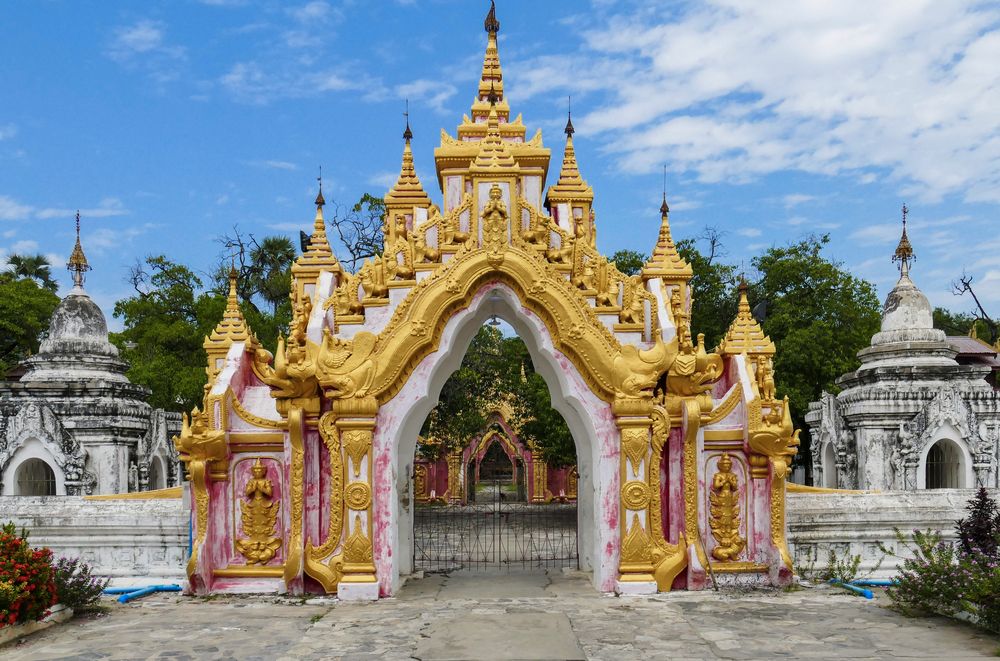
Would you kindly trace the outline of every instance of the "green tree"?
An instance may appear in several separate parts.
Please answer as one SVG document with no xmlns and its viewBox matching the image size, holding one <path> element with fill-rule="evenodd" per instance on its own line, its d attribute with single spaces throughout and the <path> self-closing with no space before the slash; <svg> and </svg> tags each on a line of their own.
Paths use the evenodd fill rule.
<svg viewBox="0 0 1000 661">
<path fill-rule="evenodd" d="M 693 305 L 691 323 L 691 329 L 694 336 L 703 332 L 707 348 L 717 346 L 735 316 L 737 304 L 736 295 L 737 267 L 720 261 L 725 254 L 721 233 L 713 228 L 707 228 L 698 238 L 682 240 L 676 243 L 679 254 L 692 266 L 693 276 L 690 282 Z M 704 253 L 699 249 L 699 245 L 704 246 Z"/>
<path fill-rule="evenodd" d="M 975 324 L 977 337 L 987 340 L 990 336 L 990 330 L 988 325 L 984 320 L 973 314 L 960 312 L 954 312 L 937 306 L 933 311 L 933 323 L 934 327 L 944 331 L 947 335 L 968 335 Z"/>
<path fill-rule="evenodd" d="M 0 375 L 4 374 L 22 360 L 38 351 L 40 342 L 48 328 L 52 314 L 60 300 L 51 289 L 41 286 L 31 277 L 19 277 L 11 272 L 0 273 Z"/>
<path fill-rule="evenodd" d="M 576 449 L 573 437 L 563 417 L 551 405 L 551 397 L 549 389 L 542 377 L 532 370 L 526 369 L 526 379 L 519 384 L 516 391 L 520 405 L 517 409 L 520 423 L 520 438 L 525 444 L 532 443 L 537 446 L 547 464 L 554 466 L 568 466 L 576 464 Z"/>
<path fill-rule="evenodd" d="M 29 255 L 11 254 L 7 260 L 8 267 L 16 278 L 26 278 L 34 281 L 48 291 L 55 293 L 58 289 L 58 284 L 52 279 L 51 266 L 47 258 L 41 254 Z"/>
<path fill-rule="evenodd" d="M 779 393 L 789 396 L 795 425 L 803 429 L 803 443 L 797 458 L 800 462 L 809 456 L 809 441 L 803 419 L 810 402 L 818 400 L 823 390 L 837 392 L 835 381 L 839 376 L 858 367 L 857 351 L 869 344 L 871 336 L 880 328 L 881 306 L 873 285 L 852 275 L 841 263 L 827 258 L 821 253 L 830 240 L 827 235 L 807 239 L 781 247 L 773 247 L 754 259 L 753 264 L 762 278 L 751 287 L 751 304 L 765 300 L 767 313 L 762 326 L 776 344 L 775 371 Z"/>
<path fill-rule="evenodd" d="M 136 294 L 115 303 L 114 316 L 123 320 L 124 331 L 112 335 L 112 339 L 120 349 L 123 357 L 131 365 L 128 375 L 133 382 L 147 386 L 152 391 L 150 402 L 152 406 L 175 411 L 187 411 L 201 403 L 206 376 L 206 355 L 201 344 L 222 316 L 226 303 L 225 297 L 202 290 L 202 282 L 190 269 L 163 256 L 152 256 L 134 267 L 130 279 Z"/>
<path fill-rule="evenodd" d="M 622 273 L 629 276 L 638 274 L 649 257 L 639 252 L 627 249 L 623 249 L 615 252 L 609 259 L 618 269 Z"/>
</svg>

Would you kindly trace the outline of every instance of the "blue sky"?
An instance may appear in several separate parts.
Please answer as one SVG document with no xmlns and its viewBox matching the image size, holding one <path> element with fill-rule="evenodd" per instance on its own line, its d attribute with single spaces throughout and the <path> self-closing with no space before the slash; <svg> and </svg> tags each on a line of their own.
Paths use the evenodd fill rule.
<svg viewBox="0 0 1000 661">
<path fill-rule="evenodd" d="M 499 0 L 500 52 L 508 101 L 532 131 L 541 127 L 556 170 L 561 156 L 567 94 L 573 97 L 576 148 L 582 172 L 594 188 L 600 247 L 606 254 L 625 247 L 647 252 L 656 240 L 663 163 L 667 165 L 674 237 L 695 236 L 708 224 L 723 231 L 729 260 L 746 263 L 761 250 L 814 232 L 831 234 L 830 254 L 887 293 L 897 273 L 888 260 L 899 234 L 899 208 L 905 200 L 911 209 L 911 238 L 918 256 L 913 276 L 935 304 L 966 311 L 972 302 L 950 294 L 950 283 L 965 270 L 994 314 L 1000 314 L 1000 10 L 995 3 L 907 0 L 851 1 L 574 2 Z M 436 198 L 432 154 L 442 127 L 452 133 L 473 100 L 486 40 L 481 24 L 489 3 L 465 0 L 262 2 L 223 0 L 160 2 L 50 2 L 0 4 L 0 254 L 38 251 L 50 256 L 65 287 L 70 279 L 62 267 L 73 245 L 73 212 L 82 210 L 84 246 L 93 268 L 87 287 L 109 315 L 114 301 L 130 293 L 124 277 L 137 258 L 161 253 L 208 272 L 222 250 L 215 238 L 236 225 L 244 232 L 297 234 L 311 225 L 317 168 L 322 164 L 327 200 L 349 205 L 367 191 L 381 196 L 394 179 L 400 161 L 403 99 L 409 98 L 418 175 Z"/>
</svg>

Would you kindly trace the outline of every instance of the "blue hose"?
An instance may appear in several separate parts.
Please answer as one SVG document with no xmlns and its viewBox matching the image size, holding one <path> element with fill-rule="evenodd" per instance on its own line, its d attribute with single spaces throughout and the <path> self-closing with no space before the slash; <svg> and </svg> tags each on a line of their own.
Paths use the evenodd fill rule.
<svg viewBox="0 0 1000 661">
<path fill-rule="evenodd" d="M 833 579 L 829 581 L 833 585 L 849 590 L 866 598 L 867 599 L 873 599 L 874 595 L 870 590 L 847 583 Z"/>
<path fill-rule="evenodd" d="M 886 587 L 892 586 L 897 584 L 897 581 L 893 579 L 858 579 L 850 582 L 851 585 Z"/>
<path fill-rule="evenodd" d="M 117 600 L 120 604 L 158 592 L 177 592 L 181 591 L 181 586 L 174 584 L 168 584 L 166 585 L 156 585 L 144 587 L 128 587 L 106 588 L 102 593 L 109 595 L 120 595 Z"/>
</svg>

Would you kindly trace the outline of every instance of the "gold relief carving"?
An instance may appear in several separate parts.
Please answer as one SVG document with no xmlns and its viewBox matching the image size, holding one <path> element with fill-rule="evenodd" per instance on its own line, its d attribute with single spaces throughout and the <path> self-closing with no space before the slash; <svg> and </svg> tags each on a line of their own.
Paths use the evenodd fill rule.
<svg viewBox="0 0 1000 661">
<path fill-rule="evenodd" d="M 195 507 L 195 535 L 186 569 L 189 579 L 194 579 L 200 552 L 207 535 L 209 515 L 209 504 L 208 483 L 211 478 L 208 464 L 225 460 L 228 455 L 224 430 L 212 429 L 207 411 L 202 413 L 196 406 L 189 417 L 183 414 L 181 433 L 172 439 L 181 461 L 185 463 L 192 485 Z"/>
<path fill-rule="evenodd" d="M 302 569 L 304 491 L 304 454 L 303 431 L 304 425 L 302 409 L 292 408 L 288 410 L 289 442 L 291 447 L 290 476 L 289 490 L 291 503 L 290 512 L 290 533 L 283 577 L 287 587 L 291 588 L 290 583 L 299 577 Z"/>
<path fill-rule="evenodd" d="M 429 493 L 427 487 L 427 482 L 428 474 L 426 465 L 419 464 L 414 467 L 414 498 L 421 502 L 426 501 L 429 497 Z"/>
<path fill-rule="evenodd" d="M 463 492 L 460 475 L 461 459 L 461 454 L 457 452 L 449 453 L 447 458 L 448 470 L 448 485 L 445 496 L 454 500 L 463 498 Z M 498 435 L 502 441 L 506 439 L 502 436 Z M 485 438 L 481 445 L 487 442 Z"/>
<path fill-rule="evenodd" d="M 371 444 L 371 432 L 366 430 L 351 430 L 343 433 L 343 440 L 345 449 L 351 461 L 354 476 L 359 478 L 360 474 L 362 461 L 367 454 Z"/>
<path fill-rule="evenodd" d="M 649 487 L 645 482 L 637 481 L 631 481 L 622 486 L 621 493 L 622 501 L 625 507 L 630 510 L 645 510 L 650 502 L 650 491 Z"/>
<path fill-rule="evenodd" d="M 661 491 L 660 470 L 663 449 L 669 436 L 670 426 L 670 417 L 662 406 L 656 405 L 652 412 L 652 453 L 647 469 L 647 480 L 651 497 L 649 501 L 649 518 L 654 548 L 652 549 L 653 575 L 659 591 L 668 592 L 674 580 L 688 565 L 686 536 L 681 532 L 677 545 L 669 544 L 664 537 L 660 495 Z"/>
<path fill-rule="evenodd" d="M 345 501 L 348 507 L 354 510 L 366 510 L 371 503 L 371 490 L 367 483 L 361 482 L 353 482 L 346 487 L 345 492 Z"/>
<path fill-rule="evenodd" d="M 446 282 L 445 289 L 448 293 L 453 294 L 457 294 L 461 289 L 461 285 L 457 280 L 453 278 L 449 278 Z"/>
<path fill-rule="evenodd" d="M 702 411 L 709 412 L 712 408 L 712 401 L 709 393 L 713 383 L 721 376 L 723 369 L 722 357 L 716 353 L 707 354 L 704 344 L 704 334 L 698 334 L 697 347 L 691 343 L 690 331 L 686 321 L 677 327 L 679 352 L 667 377 L 667 389 L 670 394 L 685 397 L 695 397 L 699 403 Z"/>
<path fill-rule="evenodd" d="M 255 426 L 268 429 L 282 429 L 286 426 L 284 420 L 272 420 L 257 416 L 246 410 L 238 399 L 234 394 L 228 401 L 229 406 L 236 416 L 245 421 Z"/>
<path fill-rule="evenodd" d="M 267 477 L 267 470 L 258 457 L 251 468 L 252 477 L 247 483 L 244 490 L 247 501 L 241 503 L 241 526 L 246 538 L 237 540 L 235 549 L 246 558 L 248 565 L 260 564 L 264 565 L 274 558 L 281 545 L 281 540 L 274 535 L 279 511 L 279 502 L 272 499 L 272 483 Z"/>
<path fill-rule="evenodd" d="M 652 397 L 654 388 L 661 375 L 673 364 L 677 356 L 677 345 L 676 338 L 669 343 L 664 343 L 661 336 L 657 332 L 655 345 L 651 349 L 643 350 L 631 344 L 623 345 L 619 354 L 614 358 L 613 365 L 615 390 L 618 398 L 639 398 Z"/>
<path fill-rule="evenodd" d="M 496 266 L 503 262 L 508 222 L 508 210 L 502 199 L 502 191 L 498 185 L 494 183 L 489 191 L 489 198 L 482 211 L 483 233 L 483 242 L 491 265 Z"/>
<path fill-rule="evenodd" d="M 688 399 L 683 402 L 687 415 L 687 426 L 684 441 L 683 462 L 685 514 L 685 530 L 687 539 L 692 541 L 695 546 L 699 561 L 703 567 L 708 567 L 708 560 L 701 539 L 698 520 L 698 482 L 697 465 L 698 451 L 697 444 L 701 407 L 696 399 Z"/>
<path fill-rule="evenodd" d="M 319 382 L 327 396 L 334 399 L 359 398 L 366 396 L 370 388 L 375 375 L 375 362 L 372 355 L 377 339 L 375 335 L 367 331 L 358 332 L 350 341 L 333 336 L 327 327 L 323 332 L 323 339 L 318 358 L 319 367 L 318 372 Z"/>
<path fill-rule="evenodd" d="M 785 495 L 785 477 L 777 477 L 777 470 L 772 477 L 770 500 L 770 522 L 772 541 L 774 545 L 778 550 L 783 563 L 788 569 L 792 571 L 792 560 L 787 545 L 785 533 L 785 508 L 786 504 Z"/>
<path fill-rule="evenodd" d="M 648 534 L 641 524 L 640 519 L 638 514 L 634 514 L 627 533 L 622 542 L 621 551 L 621 562 L 624 564 L 636 564 L 649 562 L 652 558 L 650 546 L 650 539 Z"/>
<path fill-rule="evenodd" d="M 728 453 L 723 453 L 717 463 L 717 471 L 714 476 L 709 496 L 710 504 L 709 523 L 712 535 L 717 543 L 712 552 L 714 558 L 722 562 L 728 562 L 736 560 L 745 547 L 747 542 L 739 534 L 740 523 L 739 484 L 737 476 L 732 471 L 732 460 Z"/>
<path fill-rule="evenodd" d="M 410 334 L 415 337 L 424 337 L 427 333 L 427 321 L 418 319 L 411 322 Z"/>
<path fill-rule="evenodd" d="M 531 286 L 528 290 L 529 294 L 536 297 L 541 295 L 545 292 L 547 288 L 546 283 L 542 280 L 536 280 Z"/>
<path fill-rule="evenodd" d="M 385 283 L 385 278 L 383 268 L 383 264 L 381 260 L 377 261 L 372 257 L 364 262 L 357 274 L 361 284 L 362 289 L 366 295 L 363 304 L 367 305 L 374 302 L 382 301 L 388 298 L 388 288 Z"/>
<path fill-rule="evenodd" d="M 345 564 L 359 565 L 370 564 L 373 562 L 373 550 L 371 541 L 362 526 L 362 519 L 360 514 L 355 516 L 351 534 L 348 538 L 345 544 L 344 560 Z"/>
<path fill-rule="evenodd" d="M 320 419 L 318 427 L 322 439 L 327 449 L 329 460 L 330 495 L 328 532 L 326 538 L 319 547 L 313 547 L 309 541 L 306 546 L 306 559 L 318 560 L 329 556 L 335 549 L 340 542 L 343 533 L 344 515 L 344 467 L 341 452 L 341 443 L 340 432 L 336 426 L 336 416 L 331 412 L 326 412 Z"/>
<path fill-rule="evenodd" d="M 649 434 L 648 427 L 625 427 L 621 429 L 621 446 L 631 466 L 633 473 L 637 473 L 641 463 L 646 457 L 647 452 L 649 448 Z"/>
<path fill-rule="evenodd" d="M 751 401 L 747 408 L 750 414 L 749 445 L 752 452 L 769 457 L 776 476 L 782 479 L 786 477 L 791 459 L 796 453 L 799 445 L 799 430 L 794 430 L 787 397 L 782 401 L 773 400 L 763 401 L 758 397 Z M 768 408 L 767 414 L 763 412 L 763 405 Z"/>
<path fill-rule="evenodd" d="M 579 476 L 577 467 L 574 466 L 571 471 L 568 472 L 566 494 L 569 499 L 576 499 L 578 496 L 578 478 Z"/>
<path fill-rule="evenodd" d="M 532 452 L 533 489 L 532 502 L 545 502 L 548 500 L 547 489 L 547 466 L 541 454 L 537 452 Z"/>
</svg>

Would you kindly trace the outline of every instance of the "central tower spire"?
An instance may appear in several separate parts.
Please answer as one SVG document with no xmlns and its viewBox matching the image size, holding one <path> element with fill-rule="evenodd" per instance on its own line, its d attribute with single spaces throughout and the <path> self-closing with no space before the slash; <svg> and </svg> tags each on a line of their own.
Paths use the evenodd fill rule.
<svg viewBox="0 0 1000 661">
<path fill-rule="evenodd" d="M 472 105 L 472 115 L 473 121 L 481 121 L 487 118 L 491 104 L 490 99 L 494 99 L 501 122 L 507 122 L 509 118 L 509 106 L 504 99 L 503 78 L 498 52 L 497 37 L 500 27 L 500 23 L 496 16 L 495 2 L 491 1 L 490 9 L 483 24 L 488 36 L 476 102 Z"/>
<path fill-rule="evenodd" d="M 898 245 L 892 258 L 892 262 L 899 262 L 899 266 L 901 277 L 908 277 L 908 273 L 912 262 L 917 259 L 907 235 L 907 222 L 908 208 L 904 202 L 902 209 L 902 234 Z"/>
<path fill-rule="evenodd" d="M 75 288 L 82 288 L 84 280 L 84 272 L 91 270 L 90 266 L 83 251 L 80 238 L 80 214 L 78 210 L 76 213 L 76 242 L 66 267 L 72 272 L 72 276 Z"/>
</svg>

